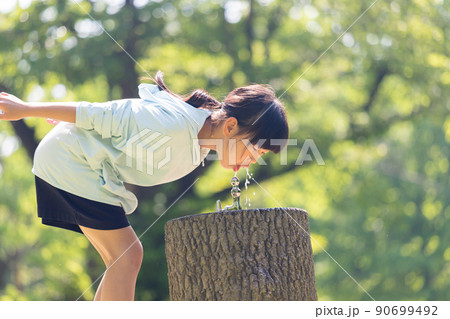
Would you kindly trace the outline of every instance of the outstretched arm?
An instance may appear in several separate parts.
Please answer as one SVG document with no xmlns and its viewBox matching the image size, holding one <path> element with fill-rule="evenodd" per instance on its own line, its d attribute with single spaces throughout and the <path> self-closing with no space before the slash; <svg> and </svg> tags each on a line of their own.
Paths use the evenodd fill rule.
<svg viewBox="0 0 450 319">
<path fill-rule="evenodd" d="M 76 108 L 79 103 L 75 102 L 38 103 L 26 103 L 13 95 L 5 93 L 0 93 L 0 120 L 16 121 L 28 117 L 50 118 L 56 120 L 73 123 L 76 121 Z"/>
</svg>

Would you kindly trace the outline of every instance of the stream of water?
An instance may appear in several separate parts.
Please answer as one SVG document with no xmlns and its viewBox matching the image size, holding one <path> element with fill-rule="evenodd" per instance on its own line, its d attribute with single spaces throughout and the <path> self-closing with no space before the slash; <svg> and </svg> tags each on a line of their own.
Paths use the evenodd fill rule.
<svg viewBox="0 0 450 319">
<path fill-rule="evenodd" d="M 250 168 L 246 167 L 246 179 L 245 184 L 246 194 L 246 198 L 244 206 L 245 208 L 248 204 L 248 208 L 252 207 L 251 206 L 251 201 L 249 197 L 248 196 L 248 186 L 250 183 L 250 179 L 252 178 L 253 174 L 251 173 L 249 173 L 249 169 Z M 252 194 L 255 195 L 255 193 Z"/>
</svg>

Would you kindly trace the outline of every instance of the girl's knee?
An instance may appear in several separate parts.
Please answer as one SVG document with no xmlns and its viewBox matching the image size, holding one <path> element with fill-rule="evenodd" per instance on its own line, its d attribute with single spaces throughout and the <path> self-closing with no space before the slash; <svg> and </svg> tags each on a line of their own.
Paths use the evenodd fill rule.
<svg viewBox="0 0 450 319">
<path fill-rule="evenodd" d="M 127 248 L 123 253 L 113 257 L 113 259 L 108 266 L 113 266 L 111 265 L 116 264 L 121 267 L 125 268 L 129 271 L 139 271 L 142 264 L 143 258 L 143 247 L 141 242 L 138 240 Z"/>
<path fill-rule="evenodd" d="M 141 265 L 143 260 L 143 247 L 141 241 L 137 240 L 130 249 L 131 251 L 131 262 L 139 268 L 140 268 Z"/>
</svg>

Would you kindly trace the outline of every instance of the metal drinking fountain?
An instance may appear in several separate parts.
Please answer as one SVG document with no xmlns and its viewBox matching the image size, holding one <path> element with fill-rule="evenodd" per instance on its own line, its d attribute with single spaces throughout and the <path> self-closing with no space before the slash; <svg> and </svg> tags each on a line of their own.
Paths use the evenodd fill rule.
<svg viewBox="0 0 450 319">
<path fill-rule="evenodd" d="M 217 212 L 221 211 L 234 210 L 242 210 L 240 203 L 240 199 L 239 178 L 235 176 L 231 178 L 231 183 L 232 187 L 231 191 L 231 195 L 233 199 L 233 203 L 230 205 L 225 206 L 222 210 L 222 205 L 220 200 L 217 200 L 216 205 L 216 210 Z"/>
</svg>

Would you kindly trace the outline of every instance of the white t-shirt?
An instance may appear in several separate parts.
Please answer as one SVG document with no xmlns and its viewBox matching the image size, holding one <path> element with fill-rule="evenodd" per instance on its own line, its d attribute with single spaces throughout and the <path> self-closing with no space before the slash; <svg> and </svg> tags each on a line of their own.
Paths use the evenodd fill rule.
<svg viewBox="0 0 450 319">
<path fill-rule="evenodd" d="M 124 187 L 124 182 L 142 186 L 152 186 L 177 180 L 193 171 L 209 153 L 209 149 L 200 147 L 197 136 L 205 121 L 213 111 L 196 108 L 164 91 L 160 91 L 157 85 L 142 83 L 139 87 L 139 99 L 127 99 L 98 103 L 80 102 L 76 109 L 76 123 L 60 122 L 43 138 L 35 152 L 32 171 L 37 176 L 55 187 L 88 199 L 117 206 L 122 206 L 127 214 L 131 214 L 136 208 L 138 204 L 136 196 Z"/>
</svg>

